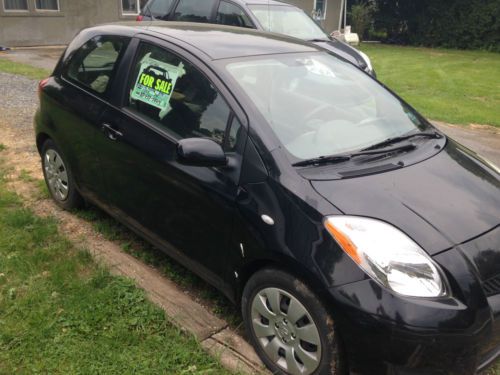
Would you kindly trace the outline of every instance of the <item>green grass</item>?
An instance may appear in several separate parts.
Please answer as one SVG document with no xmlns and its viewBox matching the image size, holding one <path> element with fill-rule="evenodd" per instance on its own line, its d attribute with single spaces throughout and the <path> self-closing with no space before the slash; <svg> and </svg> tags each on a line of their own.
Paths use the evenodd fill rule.
<svg viewBox="0 0 500 375">
<path fill-rule="evenodd" d="M 495 365 L 484 375 L 500 375 L 500 360 L 498 361 L 497 361 L 496 365 Z"/>
<path fill-rule="evenodd" d="M 19 176 L 19 179 L 25 182 L 32 183 L 38 181 L 30 175 L 29 171 L 22 169 Z"/>
<path fill-rule="evenodd" d="M 370 56 L 380 81 L 392 89 L 428 118 L 456 124 L 483 124 L 500 126 L 500 54 L 481 51 L 467 51 L 364 44 L 360 48 Z"/>
<path fill-rule="evenodd" d="M 50 76 L 50 71 L 45 69 L 34 67 L 30 65 L 11 61 L 5 58 L 0 55 L 0 71 L 7 73 L 21 75 L 26 77 L 32 79 L 40 80 Z"/>
<path fill-rule="evenodd" d="M 134 286 L 133 282 L 127 279 L 110 275 L 107 270 L 95 264 L 87 251 L 74 248 L 70 242 L 58 233 L 56 223 L 51 219 L 39 218 L 23 207 L 19 198 L 5 189 L 5 181 L 0 170 L 0 374 L 36 374 L 40 373 L 61 374 L 130 374 L 227 374 L 216 361 L 204 352 L 194 338 L 187 336 L 167 321 L 163 311 L 146 300 L 144 292 Z"/>
<path fill-rule="evenodd" d="M 500 360 L 497 360 L 495 364 L 488 370 L 484 373 L 482 374 L 485 375 L 500 375 Z"/>
<path fill-rule="evenodd" d="M 41 199 L 48 199 L 50 198 L 50 194 L 47 186 L 45 180 L 41 179 L 40 180 L 36 180 L 36 182 L 35 183 L 38 188 L 39 193 L 38 196 Z"/>
<path fill-rule="evenodd" d="M 5 145 L 0 143 L 0 152 L 5 150 L 6 148 L 6 146 Z"/>
</svg>

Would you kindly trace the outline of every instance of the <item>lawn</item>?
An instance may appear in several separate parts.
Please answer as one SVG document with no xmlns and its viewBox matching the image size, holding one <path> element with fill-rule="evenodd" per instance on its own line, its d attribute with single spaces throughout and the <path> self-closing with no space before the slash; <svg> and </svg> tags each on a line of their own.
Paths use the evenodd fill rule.
<svg viewBox="0 0 500 375">
<path fill-rule="evenodd" d="M 40 80 L 50 76 L 51 72 L 48 70 L 31 66 L 31 65 L 13 62 L 5 58 L 2 58 L 2 54 L 0 54 L 0 72 L 4 72 L 6 73 L 22 75 L 32 79 Z"/>
<path fill-rule="evenodd" d="M 437 49 L 404 47 L 374 44 L 363 44 L 360 48 L 370 56 L 379 79 L 402 97 L 428 118 L 456 124 L 483 124 L 500 126 L 500 54 L 481 51 L 468 51 Z"/>
<path fill-rule="evenodd" d="M 6 189 L 4 175 L 0 164 L 0 374 L 35 374 L 39 373 L 62 374 L 120 374 L 124 373 L 149 374 L 226 374 L 216 360 L 204 352 L 194 338 L 187 336 L 167 321 L 163 311 L 146 300 L 144 292 L 127 279 L 110 275 L 107 270 L 95 264 L 87 251 L 73 247 L 71 243 L 58 233 L 56 223 L 51 219 L 39 218 L 23 207 L 22 203 L 18 197 Z"/>
</svg>

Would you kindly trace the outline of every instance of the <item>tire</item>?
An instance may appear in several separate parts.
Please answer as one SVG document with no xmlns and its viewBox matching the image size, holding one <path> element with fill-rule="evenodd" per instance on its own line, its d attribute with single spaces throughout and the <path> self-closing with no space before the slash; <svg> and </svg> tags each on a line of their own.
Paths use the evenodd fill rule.
<svg viewBox="0 0 500 375">
<path fill-rule="evenodd" d="M 83 199 L 77 190 L 72 173 L 64 157 L 54 142 L 50 138 L 44 142 L 41 150 L 42 166 L 45 181 L 50 194 L 57 205 L 66 210 L 70 210 L 82 207 L 84 203 Z"/>
<path fill-rule="evenodd" d="M 339 375 L 345 373 L 340 341 L 335 330 L 332 317 L 327 311 L 316 295 L 302 282 L 286 272 L 275 269 L 264 269 L 253 275 L 248 281 L 244 289 L 242 299 L 242 312 L 248 335 L 257 353 L 273 374 L 311 374 L 315 375 L 332 374 Z M 279 305 L 279 311 L 276 315 L 273 310 L 278 310 Z"/>
</svg>

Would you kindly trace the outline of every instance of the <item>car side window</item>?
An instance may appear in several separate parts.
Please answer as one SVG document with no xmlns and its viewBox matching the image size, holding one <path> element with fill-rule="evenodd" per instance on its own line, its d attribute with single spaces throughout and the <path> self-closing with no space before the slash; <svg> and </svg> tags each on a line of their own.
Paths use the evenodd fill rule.
<svg viewBox="0 0 500 375">
<path fill-rule="evenodd" d="M 223 145 L 225 144 L 225 135 L 231 111 L 223 98 L 207 78 L 195 67 L 175 54 L 159 47 L 144 43 L 140 47 L 129 85 L 129 97 L 128 108 L 137 115 L 146 119 L 151 123 L 166 131 L 176 139 L 181 139 L 195 137 L 208 137 Z"/>
<path fill-rule="evenodd" d="M 129 41 L 129 38 L 114 36 L 97 36 L 86 43 L 77 51 L 71 59 L 66 69 L 65 76 L 71 80 L 76 82 L 90 89 L 98 94 L 103 94 L 109 86 L 114 74 L 120 54 L 124 51 Z"/>
<path fill-rule="evenodd" d="M 143 7 L 143 12 L 145 15 L 160 19 L 166 19 L 170 11 L 172 6 L 173 0 L 150 0 L 144 8 Z"/>
<path fill-rule="evenodd" d="M 242 8 L 232 3 L 225 1 L 221 1 L 217 12 L 216 23 L 226 25 L 239 27 L 254 28 L 254 26 L 251 20 Z"/>
<path fill-rule="evenodd" d="M 238 142 L 242 136 L 243 127 L 242 126 L 240 121 L 235 117 L 233 117 L 230 126 L 225 143 L 224 147 L 226 151 L 235 151 L 237 147 Z"/>
<path fill-rule="evenodd" d="M 194 22 L 199 22 L 206 23 L 211 22 L 211 17 L 213 8 L 215 5 L 216 0 L 180 0 L 173 15 L 173 19 L 177 21 Z"/>
</svg>

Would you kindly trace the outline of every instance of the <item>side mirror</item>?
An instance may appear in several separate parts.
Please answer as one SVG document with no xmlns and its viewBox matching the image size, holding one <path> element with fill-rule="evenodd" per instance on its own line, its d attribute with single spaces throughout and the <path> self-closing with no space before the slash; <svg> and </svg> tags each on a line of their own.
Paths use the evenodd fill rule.
<svg viewBox="0 0 500 375">
<path fill-rule="evenodd" d="M 179 141 L 177 148 L 178 159 L 180 163 L 187 165 L 195 166 L 218 167 L 227 165 L 227 158 L 221 146 L 213 140 L 205 138 L 189 138 Z"/>
</svg>

